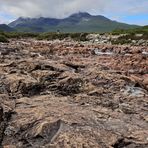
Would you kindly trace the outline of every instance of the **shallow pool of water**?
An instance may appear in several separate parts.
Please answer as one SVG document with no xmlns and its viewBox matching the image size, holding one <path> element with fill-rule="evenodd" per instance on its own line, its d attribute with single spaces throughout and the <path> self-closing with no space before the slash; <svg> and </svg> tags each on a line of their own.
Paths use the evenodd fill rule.
<svg viewBox="0 0 148 148">
<path fill-rule="evenodd" d="M 111 52 L 107 51 L 108 52 L 102 52 L 101 50 L 97 49 L 93 49 L 95 54 L 98 55 L 113 55 L 115 53 Z"/>
</svg>

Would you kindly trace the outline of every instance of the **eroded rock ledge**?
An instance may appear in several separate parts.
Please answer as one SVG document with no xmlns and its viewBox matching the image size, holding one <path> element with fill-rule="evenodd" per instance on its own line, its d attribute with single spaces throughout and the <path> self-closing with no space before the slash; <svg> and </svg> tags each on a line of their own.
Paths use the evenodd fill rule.
<svg viewBox="0 0 148 148">
<path fill-rule="evenodd" d="M 144 148 L 148 147 L 148 60 L 148 47 L 132 47 L 89 44 L 75 42 L 57 41 L 52 41 L 18 40 L 13 40 L 8 44 L 0 44 L 0 146 L 6 148 L 38 148 L 42 147 L 49 148 L 133 148 Z"/>
</svg>

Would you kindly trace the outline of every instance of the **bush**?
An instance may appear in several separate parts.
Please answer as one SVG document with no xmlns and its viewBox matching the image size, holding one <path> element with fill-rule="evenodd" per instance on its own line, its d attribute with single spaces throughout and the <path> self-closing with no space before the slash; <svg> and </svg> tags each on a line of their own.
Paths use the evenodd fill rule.
<svg viewBox="0 0 148 148">
<path fill-rule="evenodd" d="M 122 39 L 119 39 L 111 41 L 113 45 L 114 44 L 120 45 L 127 44 L 131 43 L 131 40 Z"/>
<path fill-rule="evenodd" d="M 4 36 L 6 38 L 11 38 L 9 39 L 14 38 L 18 39 L 23 38 L 35 38 L 39 40 L 45 40 L 43 39 L 49 40 L 53 40 L 57 39 L 62 40 L 69 37 L 74 40 L 79 41 L 86 41 L 87 39 L 87 37 L 88 33 L 58 33 L 54 32 L 44 33 L 33 33 L 17 32 L 0 32 L 0 35 Z"/>
<path fill-rule="evenodd" d="M 0 36 L 0 42 L 7 43 L 9 42 L 7 38 L 5 36 L 1 35 Z"/>
<path fill-rule="evenodd" d="M 38 34 L 36 33 L 22 33 L 16 32 L 13 32 L 9 33 L 5 33 L 5 36 L 9 38 L 30 38 L 28 37 L 33 38 L 38 36 Z"/>
<path fill-rule="evenodd" d="M 88 33 L 71 33 L 70 36 L 71 38 L 77 41 L 86 41 L 87 40 L 86 36 L 87 38 Z"/>
<path fill-rule="evenodd" d="M 74 40 L 79 41 L 86 41 L 87 40 L 86 37 L 88 34 L 86 33 L 58 33 L 60 34 L 56 33 L 44 33 L 40 34 L 37 38 L 39 40 L 47 39 L 48 40 L 53 40 L 57 39 L 62 40 L 69 37 Z"/>
</svg>

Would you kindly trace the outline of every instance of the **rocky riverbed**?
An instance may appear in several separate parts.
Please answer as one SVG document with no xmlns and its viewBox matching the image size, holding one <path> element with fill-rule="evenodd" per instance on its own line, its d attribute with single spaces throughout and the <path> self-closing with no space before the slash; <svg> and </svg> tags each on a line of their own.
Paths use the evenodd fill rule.
<svg viewBox="0 0 148 148">
<path fill-rule="evenodd" d="M 123 46 L 100 44 L 86 42 L 64 41 L 39 41 L 32 39 L 15 40 L 15 39 L 6 44 L 0 44 L 0 146 L 6 148 L 144 148 L 148 147 L 148 47 L 132 46 Z"/>
</svg>

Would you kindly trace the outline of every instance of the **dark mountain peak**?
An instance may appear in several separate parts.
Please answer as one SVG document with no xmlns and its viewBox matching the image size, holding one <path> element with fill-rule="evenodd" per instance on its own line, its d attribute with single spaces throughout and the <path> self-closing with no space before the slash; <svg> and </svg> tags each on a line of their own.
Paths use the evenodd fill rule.
<svg viewBox="0 0 148 148">
<path fill-rule="evenodd" d="M 59 30 L 60 30 L 63 32 L 106 32 L 111 31 L 115 29 L 121 28 L 125 29 L 137 27 L 135 26 L 134 26 L 126 24 L 113 21 L 101 15 L 92 15 L 86 12 L 77 12 L 79 13 L 75 13 L 66 18 L 62 19 L 52 18 L 41 17 L 31 18 L 27 18 L 21 17 L 14 21 L 9 24 L 9 26 L 19 31 L 34 32 L 53 32 Z"/>
<path fill-rule="evenodd" d="M 25 19 L 27 18 L 21 17 L 20 17 L 16 20 L 20 21 Z"/>
<path fill-rule="evenodd" d="M 21 17 L 19 17 L 19 18 L 9 24 L 8 25 L 13 28 L 14 27 L 20 24 L 22 24 L 29 21 L 29 18 Z"/>
<path fill-rule="evenodd" d="M 5 24 L 0 24 L 0 27 L 7 27 L 7 25 Z"/>
<path fill-rule="evenodd" d="M 75 13 L 69 16 L 72 17 L 81 18 L 84 17 L 91 17 L 91 15 L 89 13 L 85 12 L 77 12 L 79 13 Z"/>
<path fill-rule="evenodd" d="M 4 31 L 9 32 L 14 31 L 14 29 L 5 24 L 0 24 L 0 31 Z"/>
<path fill-rule="evenodd" d="M 16 20 L 19 21 L 23 21 L 30 20 L 32 18 L 26 17 L 20 17 Z"/>
</svg>

